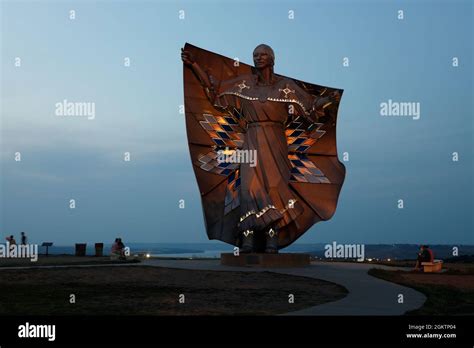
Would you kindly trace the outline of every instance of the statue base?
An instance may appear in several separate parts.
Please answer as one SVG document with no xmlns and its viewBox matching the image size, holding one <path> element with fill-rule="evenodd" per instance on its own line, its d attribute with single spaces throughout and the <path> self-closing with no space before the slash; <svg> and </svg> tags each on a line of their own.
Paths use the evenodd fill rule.
<svg viewBox="0 0 474 348">
<path fill-rule="evenodd" d="M 310 265 L 310 254 L 294 253 L 282 253 L 274 254 L 256 253 L 240 254 L 237 256 L 232 253 L 221 253 L 221 265 L 239 267 L 290 267 L 304 267 Z"/>
</svg>

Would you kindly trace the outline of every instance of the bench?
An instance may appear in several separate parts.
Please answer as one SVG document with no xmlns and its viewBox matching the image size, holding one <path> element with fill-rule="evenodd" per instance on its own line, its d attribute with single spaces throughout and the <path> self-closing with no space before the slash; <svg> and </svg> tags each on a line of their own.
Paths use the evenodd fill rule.
<svg viewBox="0 0 474 348">
<path fill-rule="evenodd" d="M 432 262 L 422 262 L 421 265 L 423 266 L 423 270 L 425 273 L 440 272 L 441 272 L 442 268 L 443 262 L 442 260 L 435 260 Z"/>
</svg>

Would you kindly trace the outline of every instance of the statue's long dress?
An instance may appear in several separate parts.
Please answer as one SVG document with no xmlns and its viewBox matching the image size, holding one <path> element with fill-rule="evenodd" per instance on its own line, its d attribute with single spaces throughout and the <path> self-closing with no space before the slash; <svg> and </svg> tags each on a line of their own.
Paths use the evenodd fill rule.
<svg viewBox="0 0 474 348">
<path fill-rule="evenodd" d="M 191 52 L 200 66 L 207 70 L 217 81 L 223 81 L 217 88 L 217 98 L 212 106 L 197 78 L 189 68 L 184 67 L 186 124 L 191 156 L 201 193 L 204 213 L 209 239 L 218 239 L 234 245 L 240 245 L 242 231 L 263 231 L 275 226 L 279 232 L 279 248 L 289 245 L 316 222 L 329 219 L 334 213 L 345 173 L 345 167 L 338 161 L 335 140 L 335 125 L 337 113 L 337 105 L 325 109 L 324 123 L 315 124 L 310 121 L 313 116 L 311 108 L 330 91 L 324 87 L 302 83 L 279 75 L 271 86 L 259 86 L 250 66 L 241 63 L 235 68 L 234 61 L 187 44 L 184 48 Z M 217 162 L 218 150 L 226 149 L 255 151 L 257 158 L 255 167 L 248 163 L 221 163 Z"/>
<path fill-rule="evenodd" d="M 288 158 L 288 146 L 284 128 L 288 118 L 288 103 L 268 100 L 268 97 L 277 97 L 282 93 L 278 90 L 293 87 L 298 88 L 291 80 L 281 78 L 272 85 L 266 86 L 257 85 L 256 75 L 245 75 L 233 80 L 224 82 L 215 105 L 226 110 L 233 109 L 239 110 L 246 127 L 242 149 L 255 152 L 257 156 L 256 165 L 252 166 L 247 163 L 240 164 L 240 206 L 239 231 L 260 231 L 275 227 L 279 230 L 293 221 L 303 212 L 302 206 L 289 184 L 292 166 Z M 304 95 L 307 105 L 311 108 L 310 96 Z"/>
</svg>

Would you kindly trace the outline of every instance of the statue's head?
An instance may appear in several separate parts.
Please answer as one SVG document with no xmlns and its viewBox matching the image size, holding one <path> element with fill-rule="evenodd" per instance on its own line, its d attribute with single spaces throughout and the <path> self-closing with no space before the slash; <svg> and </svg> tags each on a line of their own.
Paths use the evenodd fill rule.
<svg viewBox="0 0 474 348">
<path fill-rule="evenodd" d="M 275 57 L 273 49 L 269 46 L 264 44 L 260 44 L 254 49 L 253 53 L 253 57 L 255 68 L 259 69 L 263 69 L 267 67 L 269 67 L 273 68 L 274 64 Z"/>
</svg>

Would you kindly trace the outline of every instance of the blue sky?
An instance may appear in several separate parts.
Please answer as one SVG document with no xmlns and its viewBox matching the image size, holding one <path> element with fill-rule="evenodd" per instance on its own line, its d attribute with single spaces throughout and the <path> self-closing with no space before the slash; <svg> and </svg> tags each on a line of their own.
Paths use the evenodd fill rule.
<svg viewBox="0 0 474 348">
<path fill-rule="evenodd" d="M 119 235 L 129 242 L 203 242 L 207 240 L 199 195 L 187 147 L 184 117 L 177 111 L 183 100 L 181 49 L 185 42 L 249 63 L 253 47 L 265 42 L 275 49 L 277 73 L 314 83 L 345 89 L 338 120 L 338 152 L 349 152 L 346 179 L 333 220 L 316 224 L 297 242 L 418 243 L 473 243 L 473 77 L 472 60 L 473 6 L 471 1 L 341 1 L 102 1 L 2 1 L 1 51 L 1 200 L 0 233 L 1 237 L 26 231 L 32 241 L 52 240 L 57 244 L 80 242 L 110 241 Z M 96 102 L 95 120 L 55 117 L 55 103 L 65 100 Z M 421 103 L 420 120 L 379 116 L 380 103 L 389 100 Z M 125 151 L 131 152 L 132 162 L 124 162 L 122 158 Z M 131 57 L 131 67 L 123 67 L 124 57 Z M 342 57 L 349 57 L 350 67 L 342 67 Z M 405 209 L 397 209 L 397 199 L 404 199 Z M 76 199 L 76 209 L 71 210 L 68 205 L 71 198 Z M 17 150 L 22 154 L 22 162 L 13 161 Z M 76 10 L 76 20 L 69 20 L 69 10 Z M 452 67 L 452 57 L 459 57 L 459 67 Z M 452 162 L 452 152 L 459 152 L 459 162 Z M 21 67 L 14 67 L 15 57 L 21 57 Z M 185 199 L 185 210 L 178 207 L 179 199 Z M 185 10 L 185 20 L 178 19 L 179 10 Z M 287 19 L 289 9 L 295 12 L 294 20 Z M 397 19 L 397 12 L 404 10 L 404 20 Z"/>
</svg>

